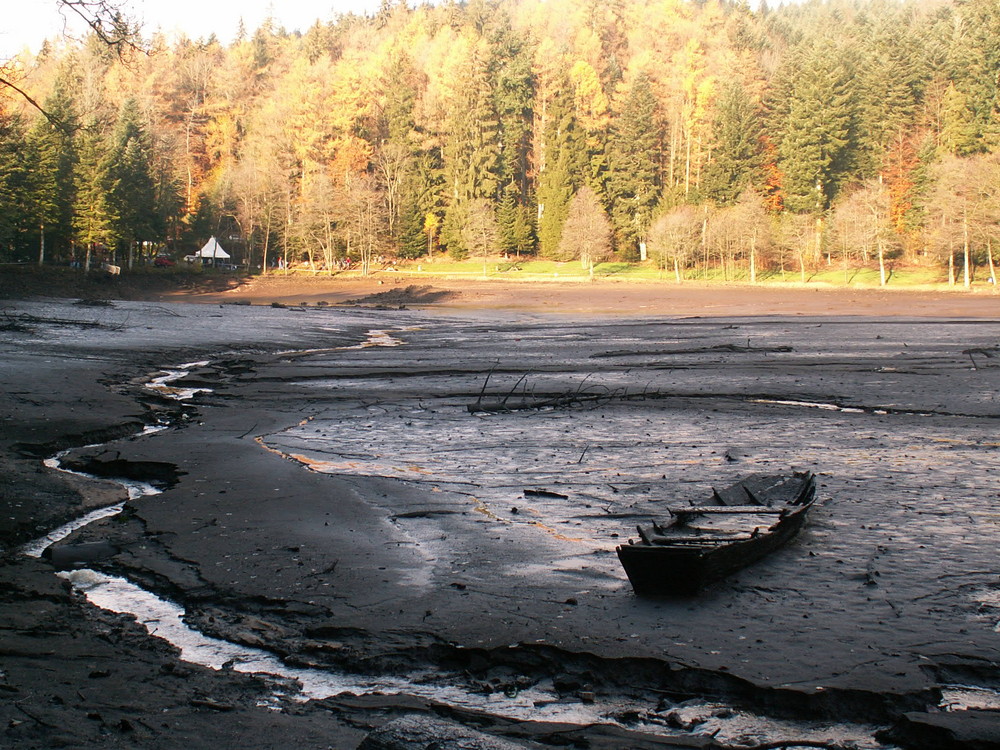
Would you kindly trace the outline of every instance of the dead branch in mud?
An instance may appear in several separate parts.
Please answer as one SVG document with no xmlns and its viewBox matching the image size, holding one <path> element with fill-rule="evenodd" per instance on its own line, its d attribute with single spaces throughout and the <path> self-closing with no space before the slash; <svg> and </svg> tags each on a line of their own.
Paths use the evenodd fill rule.
<svg viewBox="0 0 1000 750">
<path fill-rule="evenodd" d="M 660 397 L 660 392 L 650 392 L 646 386 L 640 392 L 631 392 L 626 388 L 610 388 L 598 385 L 585 386 L 590 374 L 586 376 L 574 390 L 557 393 L 537 394 L 533 387 L 529 391 L 527 379 L 532 370 L 522 374 L 511 388 L 505 393 L 497 393 L 487 398 L 486 389 L 496 365 L 487 375 L 476 401 L 467 405 L 467 410 L 473 414 L 487 414 L 510 413 L 522 411 L 536 411 L 542 409 L 568 408 L 589 405 L 598 405 L 612 401 L 637 400 Z"/>
<path fill-rule="evenodd" d="M 961 351 L 962 353 L 968 355 L 972 364 L 972 370 L 978 370 L 979 368 L 973 355 L 978 354 L 983 356 L 986 358 L 995 358 L 1000 352 L 1000 346 L 994 346 L 996 347 L 984 348 L 972 348 Z"/>
<path fill-rule="evenodd" d="M 734 750 L 738 747 L 741 750 L 783 750 L 786 748 L 797 748 L 801 747 L 816 748 L 820 748 L 824 750 L 851 750 L 852 745 L 844 745 L 830 741 L 798 740 L 783 740 L 751 745 L 745 745 L 733 746 Z"/>
<path fill-rule="evenodd" d="M 124 328 L 123 324 L 111 325 L 98 321 L 74 319 L 41 317 L 25 313 L 18 315 L 4 314 L 7 322 L 4 326 L 4 330 L 25 330 L 30 325 L 45 325 L 68 326 L 97 329 L 120 330 Z"/>
<path fill-rule="evenodd" d="M 652 350 L 616 350 L 591 354 L 591 358 L 609 358 L 635 356 L 664 356 L 694 354 L 702 354 L 728 352 L 733 353 L 786 353 L 793 352 L 794 348 L 786 345 L 766 347 L 758 347 L 752 346 L 749 337 L 746 345 L 732 344 L 724 344 L 708 347 L 683 348 Z"/>
</svg>

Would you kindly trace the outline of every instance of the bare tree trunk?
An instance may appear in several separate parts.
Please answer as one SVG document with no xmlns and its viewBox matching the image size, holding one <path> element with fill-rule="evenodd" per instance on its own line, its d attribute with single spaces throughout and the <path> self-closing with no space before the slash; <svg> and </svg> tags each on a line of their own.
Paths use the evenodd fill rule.
<svg viewBox="0 0 1000 750">
<path fill-rule="evenodd" d="M 675 253 L 673 260 L 674 264 L 674 268 L 676 283 L 680 284 L 682 282 L 682 278 L 680 268 L 679 259 Z"/>
<path fill-rule="evenodd" d="M 708 270 L 707 243 L 708 213 L 708 207 L 706 204 L 703 208 L 703 216 L 700 241 L 703 261 L 703 272 L 707 274 Z"/>
<path fill-rule="evenodd" d="M 814 261 L 818 264 L 822 254 L 823 219 L 821 215 L 818 215 L 815 222 L 814 255 Z"/>
<path fill-rule="evenodd" d="M 886 278 L 886 271 L 884 259 L 883 241 L 880 238 L 876 240 L 879 266 L 880 272 L 880 286 L 882 287 L 886 286 L 887 279 Z"/>
<path fill-rule="evenodd" d="M 956 282 L 955 275 L 954 253 L 953 248 L 949 248 L 948 264 L 949 278 L 949 286 L 954 286 Z"/>
<path fill-rule="evenodd" d="M 676 183 L 675 176 L 675 170 L 676 154 L 678 135 L 678 127 L 679 118 L 674 120 L 671 130 L 670 146 L 669 151 L 668 164 L 669 184 L 672 189 Z"/>
<path fill-rule="evenodd" d="M 756 246 L 757 234 L 756 229 L 751 233 L 750 252 L 750 284 L 756 284 L 757 280 L 756 267 Z"/>
<path fill-rule="evenodd" d="M 43 223 L 40 227 L 40 242 L 38 263 L 39 267 L 44 265 L 45 249 L 45 228 Z"/>
<path fill-rule="evenodd" d="M 996 277 L 994 263 L 992 256 L 991 239 L 987 239 L 987 256 L 989 271 L 989 277 L 990 283 L 994 286 L 996 286 Z"/>
<path fill-rule="evenodd" d="M 967 217 L 963 217 L 963 259 L 964 263 L 963 276 L 963 285 L 966 289 L 970 288 L 971 284 L 970 251 L 969 238 L 968 221 Z"/>
<path fill-rule="evenodd" d="M 262 273 L 267 274 L 267 262 L 269 247 L 269 241 L 273 208 L 269 207 L 267 210 L 264 228 L 264 238 L 262 250 Z"/>
<path fill-rule="evenodd" d="M 686 142 L 685 161 L 685 188 L 684 192 L 686 197 L 689 193 L 690 188 L 691 166 L 691 140 L 689 135 Z"/>
</svg>

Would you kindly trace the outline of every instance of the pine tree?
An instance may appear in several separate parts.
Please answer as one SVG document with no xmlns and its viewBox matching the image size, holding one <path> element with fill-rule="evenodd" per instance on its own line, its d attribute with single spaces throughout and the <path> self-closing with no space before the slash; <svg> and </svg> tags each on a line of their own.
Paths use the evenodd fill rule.
<svg viewBox="0 0 1000 750">
<path fill-rule="evenodd" d="M 838 50 L 829 43 L 815 45 L 797 66 L 800 74 L 791 88 L 782 119 L 778 124 L 781 134 L 778 146 L 779 166 L 785 177 L 785 206 L 792 211 L 820 213 L 828 208 L 840 186 L 850 175 L 856 116 L 856 104 L 851 87 L 852 73 Z"/>
<path fill-rule="evenodd" d="M 20 119 L 4 111 L 0 100 L 0 256 L 10 259 L 21 258 L 18 252 L 23 228 L 29 221 L 24 199 L 29 173 L 28 164 L 24 161 L 25 143 L 25 133 Z"/>
<path fill-rule="evenodd" d="M 488 71 L 493 91 L 493 104 L 499 123 L 500 152 L 497 172 L 500 185 L 514 185 L 517 190 L 515 199 L 518 204 L 525 204 L 528 193 L 528 154 L 530 149 L 533 108 L 534 84 L 529 51 L 524 41 L 510 27 L 508 18 L 504 17 L 503 21 L 490 37 L 490 59 L 488 63 Z"/>
<path fill-rule="evenodd" d="M 659 171 L 656 156 L 660 152 L 662 137 L 657 115 L 657 105 L 648 76 L 640 75 L 635 82 L 616 121 L 609 145 L 609 168 L 606 197 L 611 207 L 611 216 L 618 253 L 623 260 L 634 261 L 639 259 L 639 243 L 643 241 L 659 197 L 660 187 Z"/>
<path fill-rule="evenodd" d="M 956 88 L 953 83 L 947 89 L 941 102 L 940 150 L 942 155 L 966 156 L 979 152 L 982 146 L 975 120 L 975 116 L 967 102 L 967 97 Z"/>
<path fill-rule="evenodd" d="M 732 205 L 746 187 L 764 182 L 763 126 L 760 109 L 749 97 L 743 85 L 734 80 L 724 88 L 720 98 L 714 124 L 715 141 L 712 161 L 707 168 L 702 181 L 702 189 L 706 197 L 721 205 Z"/>
<path fill-rule="evenodd" d="M 31 229 L 37 232 L 39 262 L 69 247 L 72 237 L 73 202 L 75 154 L 72 134 L 76 128 L 76 119 L 71 98 L 60 80 L 53 95 L 43 104 L 48 117 L 38 117 L 28 134 L 27 147 L 32 165 L 30 193 L 34 209 Z"/>
<path fill-rule="evenodd" d="M 400 221 L 399 240 L 399 257 L 411 259 L 421 257 L 427 253 L 427 241 L 424 229 L 425 216 L 415 200 L 406 203 Z"/>
<path fill-rule="evenodd" d="M 866 64 L 858 66 L 858 154 L 856 159 L 861 176 L 874 177 L 885 164 L 885 157 L 893 141 L 912 126 L 917 104 L 914 60 L 907 54 L 902 41 L 894 36 L 887 38 L 881 38 L 860 53 Z"/>
<path fill-rule="evenodd" d="M 115 187 L 111 180 L 107 156 L 108 150 L 99 123 L 91 119 L 79 132 L 77 138 L 77 148 L 78 160 L 75 175 L 75 203 L 73 224 L 76 242 L 85 248 L 86 258 L 83 266 L 89 270 L 92 253 L 100 246 L 108 246 L 113 238 L 113 226 L 117 220 L 108 201 L 108 196 Z"/>
<path fill-rule="evenodd" d="M 982 146 L 975 151 L 982 151 L 1000 146 L 1000 82 L 996 73 L 1000 68 L 1000 0 L 955 0 L 955 11 L 958 21 L 954 26 L 956 33 L 952 40 L 952 63 L 950 71 L 951 77 L 959 91 L 966 97 L 966 104 L 971 112 L 975 130 L 982 140 Z"/>
<path fill-rule="evenodd" d="M 108 155 L 107 174 L 109 189 L 106 199 L 109 212 L 113 217 L 110 228 L 112 240 L 130 249 L 142 241 L 151 241 L 161 230 L 162 223 L 156 213 L 156 193 L 151 171 L 145 133 L 140 123 L 135 100 L 128 100 L 122 106 Z"/>
<path fill-rule="evenodd" d="M 477 52 L 469 62 L 467 78 L 459 83 L 461 94 L 457 97 L 449 119 L 449 135 L 443 147 L 444 164 L 449 190 L 453 199 L 468 201 L 480 198 L 494 199 L 498 198 L 500 155 L 500 127 L 486 65 L 482 55 Z"/>
<path fill-rule="evenodd" d="M 545 257 L 558 258 L 560 240 L 570 201 L 576 189 L 583 183 L 585 175 L 581 162 L 585 152 L 580 146 L 583 136 L 572 113 L 571 102 L 564 95 L 555 99 L 551 107 L 548 131 L 546 135 L 547 158 L 539 176 L 537 194 L 539 251 Z"/>
</svg>

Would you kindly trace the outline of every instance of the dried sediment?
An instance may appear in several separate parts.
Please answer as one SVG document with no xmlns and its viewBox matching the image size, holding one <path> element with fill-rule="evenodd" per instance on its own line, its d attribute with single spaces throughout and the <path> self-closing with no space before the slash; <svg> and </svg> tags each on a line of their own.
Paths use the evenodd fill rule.
<svg viewBox="0 0 1000 750">
<path fill-rule="evenodd" d="M 112 566 L 179 600 L 205 630 L 283 653 L 298 663 L 394 671 L 430 665 L 488 683 L 504 670 L 536 683 L 557 675 L 569 694 L 667 691 L 676 701 L 692 694 L 715 696 L 770 712 L 881 721 L 934 701 L 934 692 L 960 665 L 996 661 L 996 634 L 973 598 L 982 552 L 960 541 L 981 524 L 948 527 L 954 508 L 976 515 L 976 498 L 992 480 L 989 467 L 975 460 L 995 418 L 988 396 L 997 375 L 985 362 L 973 371 L 960 350 L 987 345 L 994 331 L 982 326 L 913 329 L 881 323 L 753 321 L 754 336 L 775 342 L 759 353 L 714 349 L 711 338 L 746 336 L 710 322 L 488 324 L 435 319 L 394 349 L 333 351 L 307 356 L 257 356 L 234 368 L 206 368 L 191 379 L 217 390 L 199 398 L 184 428 L 140 441 L 120 441 L 76 454 L 77 459 L 178 466 L 174 483 L 161 496 L 133 503 L 125 519 L 88 530 L 121 544 Z M 691 603 L 635 599 L 613 560 L 600 552 L 615 527 L 623 533 L 667 492 L 701 496 L 700 487 L 757 464 L 792 462 L 821 470 L 825 498 L 801 543 Z M 616 402 L 582 410 L 475 417 L 465 409 L 504 348 L 508 387 L 545 360 L 552 392 L 570 392 L 589 374 L 590 356 L 612 338 L 657 338 L 706 339 L 650 387 L 670 398 Z M 601 384 L 646 388 L 650 374 L 602 364 Z M 545 451 L 547 466 L 564 480 L 534 481 L 531 465 Z M 480 461 L 489 454 L 518 457 L 503 474 Z M 774 351 L 790 339 L 812 341 L 810 351 Z M 121 412 L 133 421 L 145 412 L 123 395 Z M 745 396 L 766 391 L 779 403 L 759 403 Z M 553 496 L 526 495 L 524 487 L 545 487 Z M 373 321 L 351 318 L 360 334 Z M 395 323 L 380 312 L 380 327 Z"/>
</svg>

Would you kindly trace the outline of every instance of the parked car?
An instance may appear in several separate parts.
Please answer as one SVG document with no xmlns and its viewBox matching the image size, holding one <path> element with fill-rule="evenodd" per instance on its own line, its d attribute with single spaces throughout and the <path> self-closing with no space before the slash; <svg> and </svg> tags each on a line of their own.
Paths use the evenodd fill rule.
<svg viewBox="0 0 1000 750">
<path fill-rule="evenodd" d="M 170 267 L 175 265 L 173 260 L 166 256 L 160 255 L 155 258 L 153 262 L 154 266 L 159 267 Z"/>
</svg>

